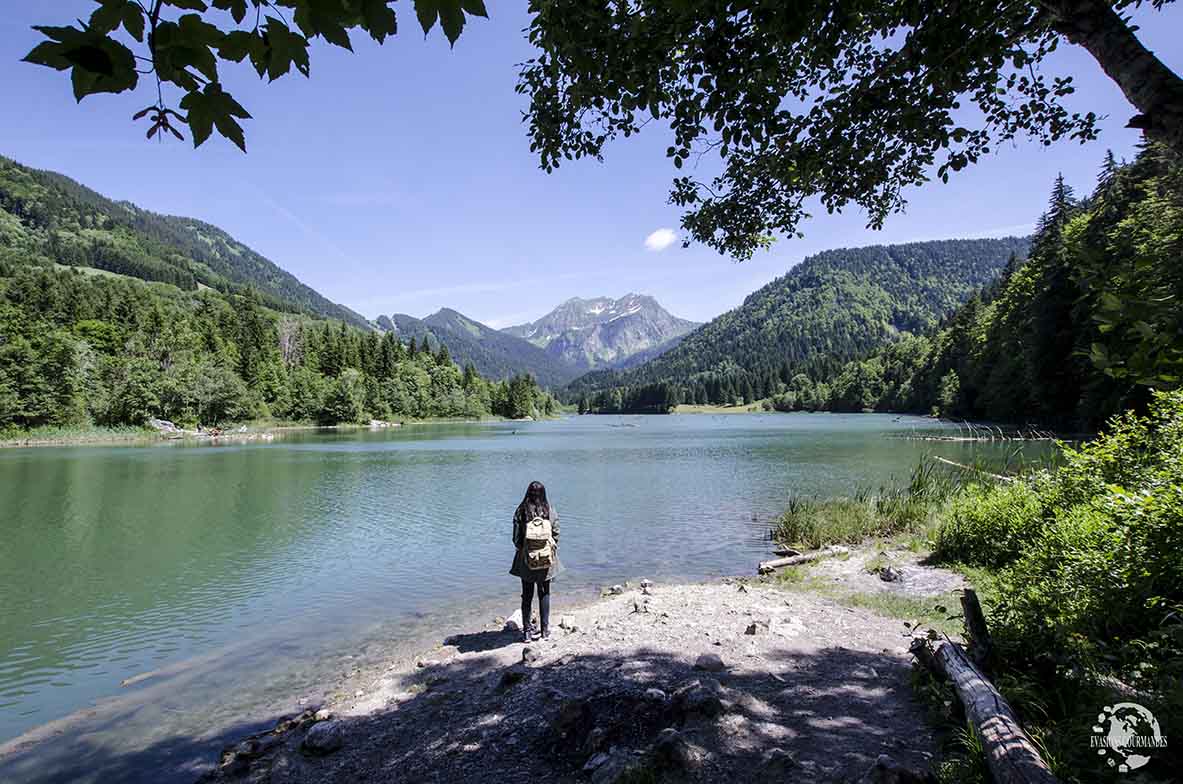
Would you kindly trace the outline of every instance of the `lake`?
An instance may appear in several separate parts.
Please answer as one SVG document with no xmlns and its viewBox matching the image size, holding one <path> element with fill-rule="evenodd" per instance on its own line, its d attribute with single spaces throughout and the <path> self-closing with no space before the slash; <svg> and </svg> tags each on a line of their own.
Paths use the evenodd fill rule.
<svg viewBox="0 0 1183 784">
<path fill-rule="evenodd" d="M 342 655 L 372 656 L 409 639 L 441 639 L 441 630 L 511 612 L 517 603 L 517 580 L 509 576 L 511 516 L 529 480 L 543 481 L 560 515 L 565 574 L 555 588 L 555 608 L 602 585 L 642 576 L 665 580 L 751 573 L 767 552 L 768 526 L 793 494 L 827 496 L 904 482 L 923 454 L 939 454 L 962 462 L 985 450 L 1000 454 L 1011 446 L 927 442 L 889 437 L 941 426 L 928 419 L 885 415 L 769 414 L 650 417 L 574 417 L 550 422 L 426 425 L 379 431 L 296 431 L 268 444 L 0 449 L 0 744 L 32 731 L 0 752 L 0 781 L 131 780 L 168 780 L 160 766 L 213 760 L 222 738 L 254 728 L 342 671 Z"/>
</svg>

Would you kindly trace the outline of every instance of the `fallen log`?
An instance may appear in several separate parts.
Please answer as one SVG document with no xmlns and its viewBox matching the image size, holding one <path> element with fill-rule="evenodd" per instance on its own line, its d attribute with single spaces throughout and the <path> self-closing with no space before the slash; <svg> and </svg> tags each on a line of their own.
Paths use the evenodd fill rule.
<svg viewBox="0 0 1183 784">
<path fill-rule="evenodd" d="M 923 665 L 929 666 L 935 661 L 936 667 L 953 686 L 965 710 L 966 717 L 981 740 L 988 767 L 996 784 L 1057 784 L 1057 780 L 1029 737 L 1023 730 L 1008 703 L 959 646 L 952 642 L 943 642 L 932 658 L 918 656 Z"/>
<path fill-rule="evenodd" d="M 981 474 L 1002 482 L 1013 482 L 1015 478 L 993 473 L 968 465 L 960 463 L 938 456 L 934 458 L 940 462 L 965 470 Z"/>
<path fill-rule="evenodd" d="M 839 546 L 831 546 L 822 550 L 770 560 L 758 564 L 758 574 L 768 574 L 780 568 L 811 562 L 823 558 L 850 553 L 848 548 Z"/>
</svg>

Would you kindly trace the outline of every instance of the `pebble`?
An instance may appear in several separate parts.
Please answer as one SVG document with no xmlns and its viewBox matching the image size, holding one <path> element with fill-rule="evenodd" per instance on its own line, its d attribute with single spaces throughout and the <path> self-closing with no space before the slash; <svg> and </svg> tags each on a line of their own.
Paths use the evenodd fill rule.
<svg viewBox="0 0 1183 784">
<path fill-rule="evenodd" d="M 315 713 L 314 717 L 317 722 L 330 721 L 334 716 L 333 712 L 326 708 L 322 708 Z"/>
<path fill-rule="evenodd" d="M 745 634 L 752 636 L 767 632 L 769 628 L 769 623 L 766 621 L 755 621 L 750 623 L 745 630 Z"/>
</svg>

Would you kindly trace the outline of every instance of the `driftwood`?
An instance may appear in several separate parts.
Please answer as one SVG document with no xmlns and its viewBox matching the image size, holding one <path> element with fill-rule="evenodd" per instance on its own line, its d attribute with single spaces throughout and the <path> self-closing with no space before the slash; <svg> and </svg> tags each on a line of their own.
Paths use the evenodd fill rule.
<svg viewBox="0 0 1183 784">
<path fill-rule="evenodd" d="M 954 687 L 965 710 L 966 717 L 981 739 L 988 767 L 996 784 L 1057 784 L 1057 780 L 1033 743 L 1023 730 L 1008 703 L 956 643 L 944 641 L 936 651 L 935 658 L 937 665 Z"/>
<path fill-rule="evenodd" d="M 920 665 L 932 673 L 938 680 L 951 683 L 964 710 L 966 718 L 981 740 L 988 767 L 996 784 L 1057 784 L 1057 780 L 1029 737 L 1023 730 L 1010 706 L 982 671 L 992 654 L 992 643 L 987 623 L 975 591 L 966 588 L 961 599 L 970 650 L 968 654 L 959 644 L 949 641 L 941 642 L 934 652 L 926 638 L 913 639 L 910 649 Z"/>
<path fill-rule="evenodd" d="M 763 574 L 768 574 L 780 568 L 811 562 L 823 558 L 850 553 L 848 548 L 839 546 L 832 546 L 822 550 L 761 562 L 758 567 L 758 573 Z"/>
<path fill-rule="evenodd" d="M 1013 482 L 1015 478 L 993 473 L 968 465 L 962 464 L 936 455 L 935 460 L 961 469 L 981 474 L 1002 482 Z"/>
</svg>

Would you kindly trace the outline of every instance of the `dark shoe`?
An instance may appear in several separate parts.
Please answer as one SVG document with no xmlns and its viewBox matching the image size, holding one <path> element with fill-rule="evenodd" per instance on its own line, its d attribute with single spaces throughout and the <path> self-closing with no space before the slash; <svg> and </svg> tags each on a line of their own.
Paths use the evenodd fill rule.
<svg viewBox="0 0 1183 784">
<path fill-rule="evenodd" d="M 533 639 L 533 630 L 532 626 L 528 626 L 523 629 L 522 634 L 522 643 L 530 643 Z"/>
<path fill-rule="evenodd" d="M 551 635 L 549 628 L 543 627 L 541 634 L 541 639 L 545 640 L 549 640 Z"/>
</svg>

